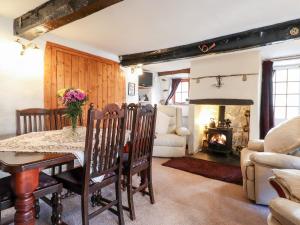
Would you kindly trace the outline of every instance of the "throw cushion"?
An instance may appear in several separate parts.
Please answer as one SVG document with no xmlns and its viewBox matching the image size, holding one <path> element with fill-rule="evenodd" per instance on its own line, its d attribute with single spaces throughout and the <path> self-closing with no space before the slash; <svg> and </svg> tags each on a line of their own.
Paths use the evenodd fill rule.
<svg viewBox="0 0 300 225">
<path fill-rule="evenodd" d="M 280 124 L 269 131 L 265 138 L 264 145 L 264 150 L 270 152 L 274 152 L 278 153 L 287 154 L 294 151 L 295 150 L 300 147 L 300 116 L 297 116 Z"/>
<path fill-rule="evenodd" d="M 181 136 L 186 136 L 190 135 L 190 131 L 186 128 L 185 127 L 181 127 L 176 129 L 176 133 Z"/>
<path fill-rule="evenodd" d="M 174 133 L 176 132 L 176 117 L 170 117 L 170 121 L 168 129 L 168 132 L 166 133 L 171 133 L 169 134 Z"/>
<path fill-rule="evenodd" d="M 159 111 L 157 111 L 156 128 L 156 133 L 161 134 L 166 134 L 168 131 L 170 121 L 170 117 L 163 113 Z"/>
</svg>

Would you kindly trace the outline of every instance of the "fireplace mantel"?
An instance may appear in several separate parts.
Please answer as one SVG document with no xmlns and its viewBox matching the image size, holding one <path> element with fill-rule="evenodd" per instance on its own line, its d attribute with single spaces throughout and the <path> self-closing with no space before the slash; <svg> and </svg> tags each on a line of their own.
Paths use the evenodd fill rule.
<svg viewBox="0 0 300 225">
<path fill-rule="evenodd" d="M 219 98 L 217 99 L 193 99 L 189 100 L 189 104 L 193 104 L 212 105 L 252 105 L 254 104 L 253 100 L 249 99 L 225 99 Z"/>
</svg>

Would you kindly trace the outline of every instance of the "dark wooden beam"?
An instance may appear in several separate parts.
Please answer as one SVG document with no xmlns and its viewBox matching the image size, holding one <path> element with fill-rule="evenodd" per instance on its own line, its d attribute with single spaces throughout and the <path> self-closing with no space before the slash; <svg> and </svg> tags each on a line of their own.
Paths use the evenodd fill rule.
<svg viewBox="0 0 300 225">
<path fill-rule="evenodd" d="M 47 2 L 30 11 L 19 17 L 14 20 L 14 34 L 18 36 L 26 39 L 31 40 L 45 33 L 65 25 L 74 21 L 85 17 L 103 9 L 124 0 L 51 0 Z"/>
<path fill-rule="evenodd" d="M 212 105 L 252 105 L 254 104 L 253 100 L 247 99 L 191 99 L 190 101 L 189 99 L 189 104 L 195 104 Z"/>
<path fill-rule="evenodd" d="M 195 43 L 181 46 L 146 52 L 120 56 L 121 65 L 126 66 L 140 64 L 147 64 L 164 62 L 172 60 L 202 56 L 214 53 L 222 53 L 235 51 L 257 47 L 263 46 L 286 40 L 300 38 L 300 19 L 296 20 L 288 21 L 286 22 L 258 28 L 242 32 L 220 37 L 202 41 Z"/>
<path fill-rule="evenodd" d="M 186 73 L 190 74 L 190 68 L 185 68 L 187 69 L 182 69 L 178 70 L 168 71 L 158 72 L 158 76 L 161 76 L 172 75 Z"/>
</svg>

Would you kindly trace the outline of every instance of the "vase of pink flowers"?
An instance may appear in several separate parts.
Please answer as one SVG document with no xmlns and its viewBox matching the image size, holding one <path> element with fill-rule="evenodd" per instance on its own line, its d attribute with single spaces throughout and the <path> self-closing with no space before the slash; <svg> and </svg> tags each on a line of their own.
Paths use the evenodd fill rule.
<svg viewBox="0 0 300 225">
<path fill-rule="evenodd" d="M 71 88 L 67 88 L 69 89 L 62 89 L 58 91 L 58 97 L 61 101 L 63 105 L 67 108 L 67 116 L 70 118 L 72 126 L 72 130 L 75 131 L 77 124 L 78 118 L 81 117 L 82 113 L 82 106 L 87 102 L 88 98 L 85 92 L 79 89 Z"/>
</svg>

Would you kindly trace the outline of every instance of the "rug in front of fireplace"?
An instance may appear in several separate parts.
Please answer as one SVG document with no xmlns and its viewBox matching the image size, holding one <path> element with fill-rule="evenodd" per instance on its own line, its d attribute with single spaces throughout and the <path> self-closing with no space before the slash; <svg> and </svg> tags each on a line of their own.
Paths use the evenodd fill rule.
<svg viewBox="0 0 300 225">
<path fill-rule="evenodd" d="M 195 174 L 222 181 L 241 185 L 242 183 L 242 176 L 241 169 L 239 166 L 227 165 L 215 162 L 199 159 L 188 157 L 182 157 L 180 158 L 174 158 L 162 164 L 164 166 L 173 168 L 181 170 Z"/>
</svg>

